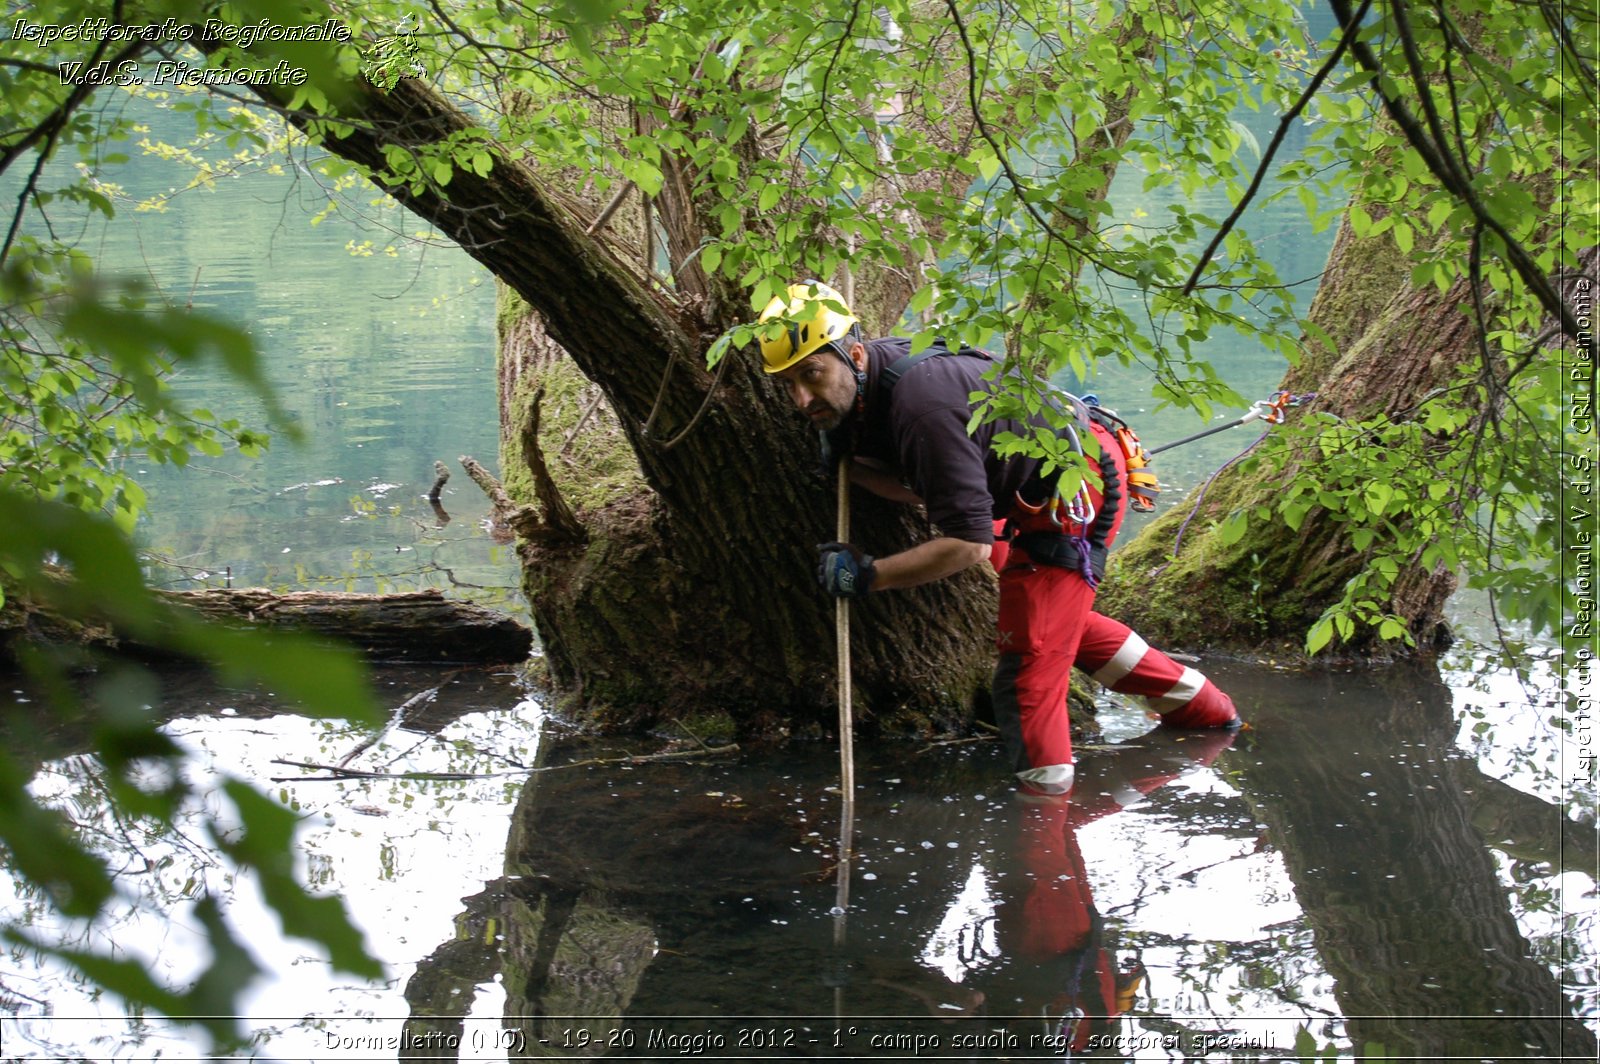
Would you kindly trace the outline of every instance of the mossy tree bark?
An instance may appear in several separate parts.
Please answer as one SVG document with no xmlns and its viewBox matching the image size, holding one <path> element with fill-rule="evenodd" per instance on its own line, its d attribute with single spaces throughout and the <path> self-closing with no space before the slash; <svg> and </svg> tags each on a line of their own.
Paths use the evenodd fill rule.
<svg viewBox="0 0 1600 1064">
<path fill-rule="evenodd" d="M 1241 462 L 1220 472 L 1197 501 L 1181 501 L 1117 553 L 1101 595 L 1102 609 L 1129 622 L 1151 639 L 1173 644 L 1224 647 L 1244 653 L 1292 650 L 1327 608 L 1338 601 L 1346 583 L 1361 567 L 1363 554 L 1350 543 L 1345 526 L 1315 507 L 1295 530 L 1280 522 L 1252 519 L 1243 537 L 1233 539 L 1223 527 L 1227 517 L 1274 505 L 1297 464 L 1317 461 L 1311 455 L 1291 457 L 1288 469 L 1275 471 L 1270 463 Z M 1326 411 L 1348 421 L 1382 416 L 1405 421 L 1429 393 L 1453 380 L 1461 366 L 1479 355 L 1464 282 L 1445 292 L 1412 286 L 1406 257 L 1387 234 L 1358 238 L 1347 219 L 1342 221 L 1308 319 L 1332 341 L 1332 348 L 1307 343 L 1307 358 L 1287 373 L 1279 387 L 1298 395 L 1315 395 L 1302 412 Z M 1396 580 L 1385 608 L 1406 622 L 1420 649 L 1435 649 L 1448 641 L 1442 608 L 1456 586 L 1456 574 L 1444 565 L 1423 566 L 1419 561 Z M 1380 649 L 1370 629 L 1345 646 L 1348 652 L 1371 653 Z M 1369 214 L 1381 219 L 1382 207 L 1368 204 Z"/>
<path fill-rule="evenodd" d="M 704 353 L 719 334 L 748 313 L 726 291 L 679 276 L 672 291 L 639 266 L 637 247 L 593 224 L 555 176 L 499 155 L 487 174 L 458 168 L 448 186 L 400 185 L 390 191 L 401 203 L 448 234 L 503 281 L 501 388 L 513 438 L 540 384 L 553 411 L 564 393 L 580 414 L 541 412 L 543 458 L 557 478 L 566 478 L 586 533 L 585 542 L 523 538 L 518 549 L 551 677 L 573 706 L 600 723 L 637 726 L 687 713 L 721 710 L 749 731 L 816 730 L 834 718 L 833 609 L 812 584 L 813 545 L 832 538 L 835 520 L 831 479 L 817 473 L 817 441 L 750 357 L 730 357 L 715 374 L 705 368 Z M 855 608 L 852 632 L 856 705 L 863 723 L 905 731 L 953 725 L 985 690 L 991 665 L 993 580 L 973 572 L 916 591 L 868 600 Z M 344 106 L 365 119 L 327 147 L 377 173 L 386 172 L 385 150 L 440 142 L 473 126 L 468 117 L 419 81 L 401 80 L 391 91 L 361 84 Z M 852 528 L 881 551 L 903 548 L 928 530 L 910 510 L 858 496 Z M 564 436 L 596 395 L 603 397 L 602 430 L 583 445 L 610 451 L 595 468 L 563 459 Z M 693 203 L 671 201 L 657 217 L 703 217 Z M 606 491 L 598 490 L 596 468 L 613 478 Z"/>
<path fill-rule="evenodd" d="M 1344 603 L 1346 587 L 1355 579 L 1367 591 L 1388 582 L 1372 600 L 1361 603 L 1369 621 L 1344 634 L 1341 652 L 1354 657 L 1425 656 L 1450 642 L 1443 607 L 1458 585 L 1458 571 L 1424 545 L 1396 563 L 1396 571 L 1374 584 L 1364 572 L 1374 541 L 1359 547 L 1350 526 L 1324 506 L 1314 506 L 1296 526 L 1258 515 L 1276 509 L 1282 489 L 1302 470 L 1317 469 L 1320 488 L 1334 466 L 1311 440 L 1302 451 L 1266 462 L 1247 461 L 1230 466 L 1209 483 L 1201 501 L 1179 504 L 1119 552 L 1100 598 L 1104 607 L 1158 640 L 1240 651 L 1297 654 L 1317 621 Z M 1375 484 L 1438 458 L 1462 471 L 1429 486 L 1434 520 L 1465 528 L 1486 523 L 1471 512 L 1484 491 L 1484 465 L 1459 461 L 1463 452 L 1515 447 L 1501 425 L 1522 367 L 1511 367 L 1492 338 L 1498 307 L 1495 286 L 1465 269 L 1447 289 L 1413 282 L 1413 266 L 1427 266 L 1428 250 L 1402 248 L 1389 228 L 1389 195 L 1372 191 L 1400 162 L 1393 144 L 1362 162 L 1364 180 L 1342 220 L 1308 318 L 1314 335 L 1301 344 L 1306 356 L 1283 377 L 1281 389 L 1314 398 L 1299 414 L 1389 426 L 1417 425 L 1427 399 L 1472 377 L 1481 401 L 1464 424 L 1421 434 L 1421 448 L 1403 457 L 1374 447 L 1367 475 Z M 1548 175 L 1535 175 L 1521 190 L 1543 208 L 1557 201 Z M 1470 41 L 1483 32 L 1480 15 L 1453 13 L 1454 30 Z M 1480 566 L 1494 568 L 1493 527 L 1479 527 Z M 1428 526 L 1417 523 L 1364 527 L 1359 535 L 1405 534 Z M 1486 121 L 1477 130 L 1457 129 L 1457 137 L 1495 139 L 1499 132 Z M 1390 619 L 1401 622 L 1407 639 L 1387 638 L 1383 629 Z M 1580 253 L 1581 274 L 1594 276 L 1596 253 Z M 1518 474 L 1488 475 L 1510 492 Z M 1369 220 L 1361 237 L 1351 220 L 1356 208 Z M 1562 335 L 1560 322 L 1550 319 L 1543 338 Z M 1252 514 L 1242 538 L 1231 518 Z M 1444 83 L 1448 70 L 1415 74 Z M 1391 111 L 1382 120 L 1387 129 L 1399 128 Z M 1560 489 L 1547 485 L 1538 490 L 1548 496 Z M 1342 21 L 1350 11 L 1335 2 Z"/>
<path fill-rule="evenodd" d="M 532 502 L 527 471 L 538 464 L 549 470 L 582 523 L 582 534 L 523 535 L 518 547 L 550 677 L 571 708 L 600 723 L 637 727 L 684 714 L 725 713 L 748 732 L 825 730 L 834 718 L 833 606 L 813 586 L 814 544 L 834 538 L 832 475 L 819 472 L 816 439 L 751 358 L 737 353 L 709 372 L 703 354 L 726 329 L 750 316 L 745 292 L 693 265 L 702 233 L 725 230 L 724 204 L 705 200 L 681 161 L 665 160 L 661 190 L 650 202 L 635 192 L 609 222 L 566 181 L 498 153 L 487 173 L 457 167 L 446 189 L 426 182 L 395 185 L 390 193 L 485 264 L 501 280 L 499 377 L 507 485 L 519 502 Z M 855 706 L 863 724 L 906 733 L 958 725 L 987 692 L 995 601 L 992 574 L 976 570 L 909 592 L 874 597 L 854 606 L 851 629 Z M 326 147 L 376 173 L 388 173 L 386 152 L 446 142 L 472 126 L 468 117 L 419 81 L 402 80 L 388 91 L 360 83 L 342 107 L 363 120 Z M 855 493 L 851 537 L 882 554 L 902 549 L 930 533 L 920 513 Z M 858 279 L 857 308 L 870 335 L 894 327 L 919 279 L 887 271 Z M 781 150 L 751 130 L 738 148 L 751 161 Z M 956 188 L 970 177 L 924 172 L 906 181 Z M 1097 157 L 1086 168 L 1086 181 L 1109 183 L 1113 170 Z M 894 198 L 888 188 L 866 191 L 863 210 Z M 911 219 L 907 233 L 933 233 L 939 222 Z M 772 223 L 753 211 L 741 223 L 755 233 Z M 607 120 L 644 126 L 632 114 L 611 114 Z M 536 416 L 539 434 L 521 431 Z M 952 72 L 952 94 L 966 84 Z"/>
</svg>

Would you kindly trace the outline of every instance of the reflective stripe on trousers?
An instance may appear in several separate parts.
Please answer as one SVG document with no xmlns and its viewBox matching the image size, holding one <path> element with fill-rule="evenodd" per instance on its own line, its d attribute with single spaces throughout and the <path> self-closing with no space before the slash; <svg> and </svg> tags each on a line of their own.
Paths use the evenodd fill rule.
<svg viewBox="0 0 1600 1064">
<path fill-rule="evenodd" d="M 1091 613 L 1077 651 L 1075 665 L 1112 691 L 1142 698 L 1151 709 L 1161 715 L 1163 725 L 1186 728 L 1220 727 L 1231 723 L 1237 716 L 1233 700 L 1196 669 L 1185 666 L 1150 645 L 1128 626 L 1097 613 Z"/>
<path fill-rule="evenodd" d="M 1013 769 L 1023 783 L 1043 793 L 1065 793 L 1071 786 L 1073 775 L 1067 696 L 1074 665 L 1114 691 L 1143 698 L 1171 726 L 1188 728 L 1223 727 L 1237 717 L 1232 700 L 1198 671 L 1177 662 L 1149 645 L 1127 626 L 1093 611 L 1094 591 L 1074 570 L 1032 564 L 1020 556 L 1000 573 L 999 656 L 993 686 L 995 712 Z"/>
</svg>

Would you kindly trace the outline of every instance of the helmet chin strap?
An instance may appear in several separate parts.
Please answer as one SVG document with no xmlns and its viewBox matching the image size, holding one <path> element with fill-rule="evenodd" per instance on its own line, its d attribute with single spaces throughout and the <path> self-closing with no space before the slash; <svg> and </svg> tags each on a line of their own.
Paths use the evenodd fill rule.
<svg viewBox="0 0 1600 1064">
<path fill-rule="evenodd" d="M 843 361 L 855 380 L 856 392 L 854 403 L 835 428 L 821 433 L 825 465 L 829 463 L 835 454 L 847 454 L 853 452 L 855 437 L 864 418 L 865 406 L 865 391 L 867 376 L 865 370 L 858 368 L 852 359 L 836 345 L 830 344 L 830 348 Z"/>
<path fill-rule="evenodd" d="M 838 345 L 830 344 L 829 346 L 844 363 L 855 379 L 856 393 L 854 408 L 858 414 L 864 411 L 865 403 L 865 388 L 867 377 L 865 370 L 857 367 L 855 363 Z M 854 338 L 854 329 L 844 338 L 848 340 Z"/>
</svg>

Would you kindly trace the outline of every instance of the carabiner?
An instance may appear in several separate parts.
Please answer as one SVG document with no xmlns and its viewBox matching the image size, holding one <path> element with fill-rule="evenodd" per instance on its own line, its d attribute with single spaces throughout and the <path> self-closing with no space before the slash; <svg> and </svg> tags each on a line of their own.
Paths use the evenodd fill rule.
<svg viewBox="0 0 1600 1064">
<path fill-rule="evenodd" d="M 1283 413 L 1278 404 L 1271 400 L 1257 400 L 1252 405 L 1246 417 L 1241 418 L 1241 422 L 1260 419 L 1270 424 L 1282 423 Z"/>
<path fill-rule="evenodd" d="M 1274 392 L 1270 399 L 1256 401 L 1251 408 L 1251 414 L 1271 425 L 1282 424 L 1285 419 L 1287 406 L 1299 405 L 1297 398 L 1287 391 Z"/>
<path fill-rule="evenodd" d="M 1071 522 L 1079 524 L 1086 530 L 1094 521 L 1096 514 L 1096 509 L 1086 484 L 1080 482 L 1078 489 L 1071 502 L 1066 507 L 1067 515 Z M 1059 519 L 1056 525 L 1061 526 Z"/>
</svg>

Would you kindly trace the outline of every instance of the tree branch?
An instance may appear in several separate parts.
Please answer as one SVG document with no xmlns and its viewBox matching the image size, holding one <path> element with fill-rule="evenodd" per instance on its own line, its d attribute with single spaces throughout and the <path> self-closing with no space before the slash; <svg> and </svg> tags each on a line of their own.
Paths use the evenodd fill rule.
<svg viewBox="0 0 1600 1064">
<path fill-rule="evenodd" d="M 1502 243 L 1506 260 L 1550 316 L 1558 319 L 1567 333 L 1576 335 L 1579 329 L 1576 317 L 1528 252 L 1482 202 L 1468 180 L 1458 176 L 1444 146 L 1435 142 L 1421 123 L 1402 100 L 1383 87 L 1383 63 L 1367 44 L 1357 39 L 1352 41 L 1350 51 L 1362 69 L 1371 75 L 1374 89 L 1388 114 L 1441 185 L 1465 204 L 1476 219 Z M 1341 26 L 1358 28 L 1348 0 L 1329 0 Z M 1403 7 L 1406 0 L 1394 0 L 1395 8 Z"/>
<path fill-rule="evenodd" d="M 1249 186 L 1240 200 L 1219 228 L 1197 262 L 1188 280 L 1182 288 L 1182 294 L 1191 295 L 1203 272 L 1228 234 L 1240 220 L 1262 185 L 1268 170 L 1291 125 L 1320 90 L 1322 84 L 1340 61 L 1358 30 L 1358 24 L 1370 8 L 1372 0 L 1364 0 L 1351 23 L 1347 24 L 1336 47 L 1312 78 L 1306 89 L 1290 110 L 1283 115 Z"/>
<path fill-rule="evenodd" d="M 719 756 L 735 753 L 740 749 L 736 743 L 711 748 L 702 743 L 701 748 L 642 755 L 627 755 L 622 757 L 587 759 L 553 766 L 533 767 L 482 773 L 458 772 L 386 772 L 351 769 L 342 764 L 330 765 L 287 759 L 274 759 L 271 763 L 331 773 L 324 777 L 273 777 L 271 782 L 314 782 L 350 779 L 460 780 L 474 780 L 524 776 L 573 768 L 612 765 L 628 765 Z"/>
<path fill-rule="evenodd" d="M 0 152 L 0 173 L 4 173 L 17 159 L 29 151 L 42 140 L 54 138 L 67 123 L 73 114 L 101 86 L 87 82 L 76 86 L 68 96 L 27 133 Z M 110 43 L 109 38 L 99 42 L 95 50 L 85 62 L 85 67 L 90 68 L 105 60 L 115 65 L 137 58 L 147 48 L 142 41 L 131 42 L 108 60 L 105 55 Z M 114 21 L 120 21 L 121 2 L 114 6 Z M 44 72 L 51 76 L 59 76 L 59 71 L 45 67 Z M 30 69 L 39 68 L 39 64 L 29 64 Z"/>
</svg>

